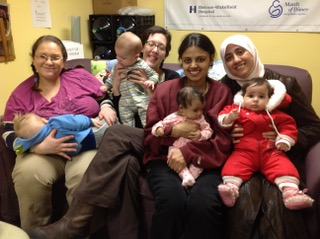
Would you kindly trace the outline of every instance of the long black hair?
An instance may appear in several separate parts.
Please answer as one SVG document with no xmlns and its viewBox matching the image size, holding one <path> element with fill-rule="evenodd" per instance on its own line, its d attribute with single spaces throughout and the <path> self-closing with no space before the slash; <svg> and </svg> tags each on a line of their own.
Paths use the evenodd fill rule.
<svg viewBox="0 0 320 239">
<path fill-rule="evenodd" d="M 207 52 L 211 56 L 215 56 L 216 52 L 216 50 L 212 42 L 206 35 L 199 33 L 191 33 L 187 35 L 186 36 L 181 43 L 179 48 L 178 51 L 178 60 L 181 60 L 182 56 L 186 49 L 192 46 L 196 46 Z"/>
</svg>

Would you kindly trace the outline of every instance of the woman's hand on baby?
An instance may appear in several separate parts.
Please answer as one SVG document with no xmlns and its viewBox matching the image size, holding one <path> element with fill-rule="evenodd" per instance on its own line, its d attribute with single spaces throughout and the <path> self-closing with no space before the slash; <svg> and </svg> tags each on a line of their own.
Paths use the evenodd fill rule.
<svg viewBox="0 0 320 239">
<path fill-rule="evenodd" d="M 100 128 L 102 125 L 102 123 L 100 119 L 98 118 L 91 118 L 92 122 L 92 125 L 98 128 Z"/>
<path fill-rule="evenodd" d="M 172 137 L 183 137 L 189 139 L 191 135 L 191 133 L 193 133 L 200 130 L 200 125 L 197 123 L 190 121 L 187 120 L 187 121 L 182 122 L 173 126 L 171 134 Z"/>
<path fill-rule="evenodd" d="M 233 143 L 235 144 L 240 142 L 241 138 L 242 136 L 243 138 L 243 129 L 241 125 L 235 124 L 231 132 L 231 136 L 233 139 Z M 264 132 L 262 134 L 264 138 L 268 138 L 270 142 L 275 142 L 277 135 L 277 134 L 274 129 L 272 125 L 270 125 L 270 131 Z"/>
<path fill-rule="evenodd" d="M 194 132 L 191 132 L 189 138 L 190 139 L 195 141 L 199 141 L 201 138 L 201 132 L 202 131 L 198 130 Z"/>
<path fill-rule="evenodd" d="M 182 169 L 186 167 L 186 163 L 183 155 L 180 149 L 176 148 L 171 150 L 170 151 L 167 158 L 167 163 L 169 167 L 173 170 L 178 173 L 180 173 Z"/>
<path fill-rule="evenodd" d="M 141 69 L 133 69 L 128 73 L 128 77 L 129 81 L 134 83 L 138 84 L 144 88 L 149 96 L 151 96 L 153 92 L 155 86 L 148 83 L 148 78 L 145 72 Z"/>
<path fill-rule="evenodd" d="M 67 143 L 65 142 L 75 137 L 73 135 L 65 136 L 59 139 L 55 138 L 55 135 L 57 131 L 56 129 L 53 129 L 47 137 L 40 143 L 32 147 L 32 148 L 31 152 L 44 155 L 49 154 L 54 154 L 59 155 L 71 161 L 71 157 L 66 154 L 66 152 L 75 152 L 76 150 L 77 143 Z"/>
<path fill-rule="evenodd" d="M 130 79 L 130 82 L 136 83 L 144 87 L 145 87 L 145 83 L 148 79 L 148 78 L 145 72 L 141 69 L 135 69 L 131 70 L 128 74 L 128 78 Z"/>
<path fill-rule="evenodd" d="M 121 80 L 122 80 L 127 77 L 127 69 L 122 66 L 118 64 L 117 64 L 114 69 L 115 75 L 114 73 L 113 88 L 112 88 L 114 96 L 119 96 L 121 94 L 120 90 L 120 86 Z"/>
<path fill-rule="evenodd" d="M 100 120 L 103 119 L 107 122 L 109 126 L 116 124 L 117 120 L 117 115 L 115 110 L 109 106 L 107 105 L 102 105 L 98 116 Z"/>
<path fill-rule="evenodd" d="M 243 129 L 241 125 L 237 124 L 236 123 L 231 131 L 231 136 L 233 140 L 234 145 L 235 144 L 240 142 L 240 138 L 243 137 Z"/>
<path fill-rule="evenodd" d="M 262 133 L 264 134 L 262 134 L 264 138 L 268 138 L 270 140 L 268 141 L 275 142 L 276 138 L 277 138 L 277 134 L 272 125 L 269 125 L 270 129 L 270 131 L 264 132 Z"/>
<path fill-rule="evenodd" d="M 116 64 L 114 69 L 115 75 L 116 77 L 120 77 L 120 79 L 126 78 L 127 76 L 127 72 L 126 68 L 119 64 Z"/>
</svg>

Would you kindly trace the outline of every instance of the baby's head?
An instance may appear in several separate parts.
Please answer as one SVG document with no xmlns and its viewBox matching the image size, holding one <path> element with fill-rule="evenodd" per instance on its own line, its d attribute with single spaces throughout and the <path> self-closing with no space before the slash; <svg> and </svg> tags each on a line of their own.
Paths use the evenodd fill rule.
<svg viewBox="0 0 320 239">
<path fill-rule="evenodd" d="M 244 108 L 254 111 L 260 111 L 265 110 L 270 98 L 273 93 L 273 89 L 270 84 L 266 79 L 259 77 L 250 80 L 242 86 L 243 100 Z"/>
<path fill-rule="evenodd" d="M 182 115 L 189 119 L 193 120 L 198 119 L 202 116 L 203 112 L 203 108 L 205 103 L 205 98 L 201 91 L 196 88 L 192 87 L 182 87 L 184 88 L 180 89 L 178 93 L 176 98 L 178 105 L 179 109 L 177 114 Z"/>
<path fill-rule="evenodd" d="M 45 120 L 39 116 L 33 113 L 27 113 L 25 114 L 16 114 L 14 120 L 14 129 L 17 136 L 25 139 L 33 137 L 45 124 Z"/>
<path fill-rule="evenodd" d="M 125 32 L 119 36 L 115 43 L 115 47 L 116 57 L 120 65 L 124 67 L 128 67 L 134 64 L 138 59 L 140 55 L 143 46 L 142 45 L 141 39 L 135 34 L 131 32 Z"/>
</svg>

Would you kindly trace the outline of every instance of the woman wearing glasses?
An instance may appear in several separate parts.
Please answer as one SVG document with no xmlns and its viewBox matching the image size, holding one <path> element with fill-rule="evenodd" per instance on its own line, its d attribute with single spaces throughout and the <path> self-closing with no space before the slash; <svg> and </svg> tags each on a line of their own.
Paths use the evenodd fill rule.
<svg viewBox="0 0 320 239">
<path fill-rule="evenodd" d="M 141 53 L 141 58 L 152 68 L 156 71 L 159 77 L 157 85 L 167 80 L 179 78 L 180 76 L 177 72 L 162 67 L 163 65 L 164 59 L 168 56 L 171 49 L 171 37 L 170 33 L 163 28 L 158 26 L 154 26 L 147 29 L 142 36 L 141 39 L 143 47 Z M 131 82 L 139 84 L 142 87 L 146 88 L 145 83 L 148 79 L 146 73 L 138 69 L 133 69 L 127 76 Z M 113 84 L 113 100 L 114 106 L 118 113 L 118 107 L 121 96 L 120 89 L 120 80 L 115 80 Z M 122 120 L 121 119 L 120 115 L 117 116 Z M 149 93 L 150 96 L 150 91 L 147 89 Z"/>
<path fill-rule="evenodd" d="M 40 37 L 33 45 L 31 53 L 33 75 L 21 83 L 12 93 L 7 102 L 4 115 L 2 120 L 5 124 L 2 136 L 5 140 L 7 145 L 11 150 L 16 136 L 13 130 L 12 122 L 16 114 L 21 114 L 32 112 L 46 119 L 55 116 L 66 114 L 83 114 L 89 117 L 96 117 L 100 110 L 97 99 L 104 96 L 100 89 L 102 83 L 84 69 L 78 68 L 68 70 L 64 68 L 64 63 L 67 59 L 67 52 L 61 40 L 54 36 L 46 35 Z M 12 176 L 18 198 L 22 228 L 27 229 L 31 227 L 47 225 L 50 221 L 52 216 L 52 184 L 65 175 L 67 191 L 67 200 L 71 202 L 71 195 L 78 186 L 84 173 L 95 154 L 97 150 L 91 150 L 80 153 L 71 158 L 67 153 L 76 151 L 76 143 L 67 143 L 73 136 L 66 136 L 59 139 L 55 138 L 56 131 L 55 129 L 41 142 L 22 155 L 17 156 L 16 162 Z M 111 109 L 108 115 L 116 114 Z"/>
<path fill-rule="evenodd" d="M 116 238 L 127 239 L 138 239 L 142 238 L 139 229 L 139 220 L 141 216 L 138 181 L 139 183 L 140 164 L 144 153 L 143 134 L 143 130 L 138 128 L 117 124 L 108 128 L 103 138 L 97 153 L 90 164 L 78 188 L 73 195 L 73 200 L 66 215 L 60 220 L 55 223 L 45 227 L 40 227 L 28 232 L 32 239 L 42 238 L 49 239 L 54 239 L 58 238 L 65 239 L 77 238 L 78 239 L 87 237 L 89 233 L 89 227 L 94 213 L 99 207 L 108 208 L 108 216 L 107 220 L 108 234 L 110 239 Z M 145 31 L 141 39 L 143 43 L 142 57 L 159 75 L 160 82 L 163 81 L 179 78 L 179 74 L 174 71 L 162 68 L 164 59 L 168 56 L 171 49 L 171 34 L 163 28 L 158 26 L 153 26 Z M 147 78 L 143 71 L 132 72 L 130 77 L 134 78 L 138 84 L 143 85 Z M 117 100 L 121 96 L 118 88 L 113 85 L 114 102 L 114 107 L 117 108 Z M 111 105 L 106 104 L 101 113 L 106 117 L 109 115 L 103 111 Z"/>
</svg>

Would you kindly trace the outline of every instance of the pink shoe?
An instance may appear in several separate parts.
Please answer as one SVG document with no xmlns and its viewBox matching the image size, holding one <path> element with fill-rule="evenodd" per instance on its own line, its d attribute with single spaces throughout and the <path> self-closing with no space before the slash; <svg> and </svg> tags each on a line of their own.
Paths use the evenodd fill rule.
<svg viewBox="0 0 320 239">
<path fill-rule="evenodd" d="M 194 177 L 193 177 L 188 168 L 186 168 L 182 170 L 179 174 L 179 175 L 182 179 L 182 186 L 186 187 L 190 187 L 194 185 L 195 181 Z"/>
<path fill-rule="evenodd" d="M 204 170 L 201 168 L 197 167 L 192 164 L 190 164 L 189 169 L 190 172 L 194 179 L 197 179 L 202 172 Z"/>
<path fill-rule="evenodd" d="M 221 184 L 218 186 L 218 190 L 221 198 L 223 202 L 227 207 L 233 207 L 236 201 L 239 196 L 239 188 L 237 185 L 230 183 L 226 183 L 228 184 Z"/>
<path fill-rule="evenodd" d="M 283 191 L 283 200 L 286 208 L 290 209 L 291 210 L 297 210 L 312 207 L 312 205 L 314 201 L 311 197 L 305 194 L 305 192 L 308 190 L 299 191 L 298 189 L 292 188 L 288 188 Z"/>
</svg>

